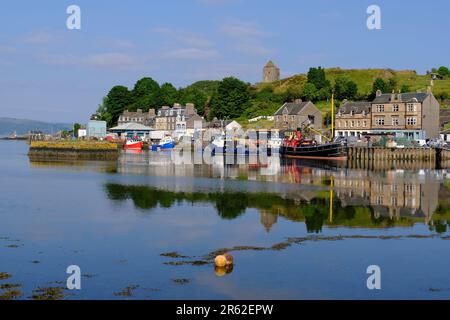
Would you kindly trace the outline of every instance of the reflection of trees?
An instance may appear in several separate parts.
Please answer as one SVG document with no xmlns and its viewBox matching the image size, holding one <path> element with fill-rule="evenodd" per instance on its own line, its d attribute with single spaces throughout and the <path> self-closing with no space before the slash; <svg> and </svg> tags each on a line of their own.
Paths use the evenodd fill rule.
<svg viewBox="0 0 450 320">
<path fill-rule="evenodd" d="M 429 229 L 430 231 L 434 231 L 439 234 L 446 233 L 448 228 L 449 222 L 444 221 L 440 220 L 436 220 L 429 224 Z"/>
<path fill-rule="evenodd" d="M 308 232 L 320 233 L 324 224 L 331 226 L 366 227 L 388 227 L 396 225 L 410 225 L 413 221 L 405 218 L 395 221 L 386 217 L 375 218 L 374 211 L 371 207 L 355 206 L 343 207 L 341 201 L 336 197 L 333 202 L 333 216 L 331 222 L 329 216 L 330 200 L 326 195 L 318 193 L 317 197 L 308 202 L 286 199 L 277 194 L 263 193 L 237 192 L 210 193 L 204 192 L 174 192 L 162 190 L 146 186 L 131 186 L 116 184 L 105 184 L 105 190 L 109 199 L 117 201 L 124 201 L 130 198 L 136 207 L 145 210 L 150 210 L 157 207 L 169 208 L 179 203 L 210 203 L 215 207 L 219 216 L 224 219 L 234 219 L 245 213 L 248 208 L 255 208 L 265 213 L 283 217 L 292 221 L 305 222 Z M 438 230 L 443 230 L 444 226 L 438 226 Z"/>
</svg>

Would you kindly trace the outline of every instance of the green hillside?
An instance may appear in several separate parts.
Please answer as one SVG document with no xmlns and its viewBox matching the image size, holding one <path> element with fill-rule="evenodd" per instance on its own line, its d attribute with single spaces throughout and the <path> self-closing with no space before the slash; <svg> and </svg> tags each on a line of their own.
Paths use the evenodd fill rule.
<svg viewBox="0 0 450 320">
<path fill-rule="evenodd" d="M 333 84 L 338 77 L 345 77 L 355 82 L 358 86 L 358 94 L 362 96 L 367 95 L 371 92 L 373 82 L 378 78 L 386 80 L 391 79 L 395 79 L 399 88 L 406 84 L 412 91 L 420 90 L 425 91 L 430 84 L 430 75 L 418 75 L 416 71 L 410 70 L 397 71 L 389 69 L 351 69 L 331 68 L 325 70 L 327 79 Z M 306 74 L 299 74 L 268 85 L 273 87 L 275 92 L 284 92 L 288 90 L 301 91 L 306 83 L 307 79 Z M 438 97 L 445 95 L 450 96 L 450 79 L 444 79 L 434 81 L 433 93 Z M 257 84 L 258 88 L 264 88 L 269 84 Z"/>
</svg>

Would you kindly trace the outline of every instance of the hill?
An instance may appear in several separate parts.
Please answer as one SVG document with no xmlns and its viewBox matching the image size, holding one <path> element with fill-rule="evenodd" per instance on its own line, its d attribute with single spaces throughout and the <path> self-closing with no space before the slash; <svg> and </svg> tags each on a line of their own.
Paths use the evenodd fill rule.
<svg viewBox="0 0 450 320">
<path fill-rule="evenodd" d="M 31 131 L 41 131 L 45 133 L 55 133 L 62 130 L 70 130 L 73 128 L 73 124 L 59 123 L 50 123 L 38 121 L 24 119 L 6 118 L 0 118 L 0 136 L 7 136 L 16 131 L 17 135 L 23 135 Z"/>
<path fill-rule="evenodd" d="M 399 88 L 405 85 L 409 87 L 411 91 L 424 90 L 430 85 L 430 75 L 419 75 L 415 70 L 404 70 L 398 71 L 390 69 L 352 69 L 330 68 L 325 70 L 326 77 L 333 84 L 338 77 L 345 77 L 355 82 L 358 86 L 358 95 L 365 96 L 371 92 L 373 82 L 378 78 L 386 80 L 391 79 L 395 79 Z M 269 84 L 258 84 L 259 89 L 268 86 L 273 86 L 275 92 L 284 92 L 289 89 L 297 91 L 302 90 L 307 80 L 306 74 L 300 74 Z M 437 97 L 441 97 L 446 95 L 450 96 L 450 79 L 444 79 L 434 81 L 433 93 Z"/>
</svg>

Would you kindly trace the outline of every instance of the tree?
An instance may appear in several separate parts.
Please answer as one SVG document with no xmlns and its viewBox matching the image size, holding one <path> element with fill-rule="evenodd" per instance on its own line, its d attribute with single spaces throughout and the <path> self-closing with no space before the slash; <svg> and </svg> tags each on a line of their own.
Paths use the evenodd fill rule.
<svg viewBox="0 0 450 320">
<path fill-rule="evenodd" d="M 79 123 L 75 123 L 73 127 L 73 131 L 74 137 L 78 138 L 78 131 L 81 127 L 81 125 Z"/>
<path fill-rule="evenodd" d="M 438 74 L 443 77 L 449 77 L 450 75 L 450 71 L 447 67 L 443 66 L 441 66 L 437 71 Z"/>
<path fill-rule="evenodd" d="M 161 99 L 160 94 L 161 94 L 159 85 L 156 81 L 149 77 L 145 77 L 137 81 L 132 91 L 132 105 L 130 105 L 130 110 L 135 111 L 138 109 L 142 109 L 147 112 L 152 106 L 159 106 Z"/>
<path fill-rule="evenodd" d="M 406 93 L 411 91 L 410 87 L 408 85 L 404 84 L 403 84 L 400 90 L 402 94 L 403 93 Z"/>
<path fill-rule="evenodd" d="M 318 96 L 318 91 L 316 87 L 313 83 L 306 83 L 303 89 L 301 96 L 302 99 L 308 101 L 316 101 L 316 100 Z"/>
<path fill-rule="evenodd" d="M 320 90 L 327 87 L 331 87 L 331 86 L 330 82 L 326 79 L 325 71 L 326 70 L 320 67 L 319 67 L 317 68 L 310 68 L 307 75 L 307 82 L 310 83 L 314 84 L 317 90 Z"/>
<path fill-rule="evenodd" d="M 397 84 L 398 84 L 396 79 L 394 78 L 390 78 L 387 83 L 386 86 L 386 93 L 391 93 L 395 91 L 397 91 Z"/>
<path fill-rule="evenodd" d="M 108 125 L 112 126 L 116 124 L 119 117 L 127 107 L 132 101 L 132 95 L 128 88 L 123 86 L 114 86 L 109 92 L 105 100 L 105 106 L 106 112 L 110 117 L 108 121 Z"/>
<path fill-rule="evenodd" d="M 208 98 L 206 94 L 199 90 L 195 88 L 184 88 L 186 89 L 181 89 L 179 92 L 179 102 L 185 105 L 185 104 L 189 103 L 193 103 L 195 106 L 199 115 L 204 115 L 205 111 L 205 108 L 208 101 Z"/>
<path fill-rule="evenodd" d="M 374 82 L 372 87 L 372 91 L 370 95 L 369 94 L 369 99 L 372 100 L 376 97 L 376 93 L 378 90 L 382 92 L 380 93 L 387 93 L 388 91 L 388 87 L 385 81 L 381 78 L 377 78 Z"/>
<path fill-rule="evenodd" d="M 345 100 L 343 99 L 353 100 L 356 98 L 358 90 L 357 84 L 347 78 L 343 77 L 340 77 L 336 79 L 334 89 L 335 97 L 339 100 Z"/>
<path fill-rule="evenodd" d="M 223 78 L 218 87 L 217 92 L 211 99 L 211 107 L 213 115 L 219 118 L 238 118 L 249 106 L 250 96 L 248 84 L 245 83 L 233 77 Z"/>
<path fill-rule="evenodd" d="M 161 86 L 160 91 L 158 105 L 164 105 L 171 106 L 175 103 L 178 102 L 178 90 L 170 83 L 165 83 Z"/>
</svg>

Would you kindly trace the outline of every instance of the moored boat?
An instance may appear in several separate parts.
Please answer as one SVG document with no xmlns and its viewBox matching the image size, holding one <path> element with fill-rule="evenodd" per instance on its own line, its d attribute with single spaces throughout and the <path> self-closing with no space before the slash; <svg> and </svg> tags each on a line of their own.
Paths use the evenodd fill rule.
<svg viewBox="0 0 450 320">
<path fill-rule="evenodd" d="M 175 141 L 170 137 L 164 137 L 160 142 L 158 146 L 161 150 L 172 149 L 175 147 Z"/>
<path fill-rule="evenodd" d="M 127 150 L 142 150 L 143 146 L 143 142 L 138 140 L 130 139 L 129 141 L 128 139 L 124 146 L 124 149 Z"/>
<path fill-rule="evenodd" d="M 280 150 L 280 153 L 284 156 L 290 158 L 317 159 L 330 160 L 347 160 L 346 145 L 339 141 L 334 142 L 327 143 L 321 144 L 300 144 L 296 146 L 283 145 Z"/>
</svg>

